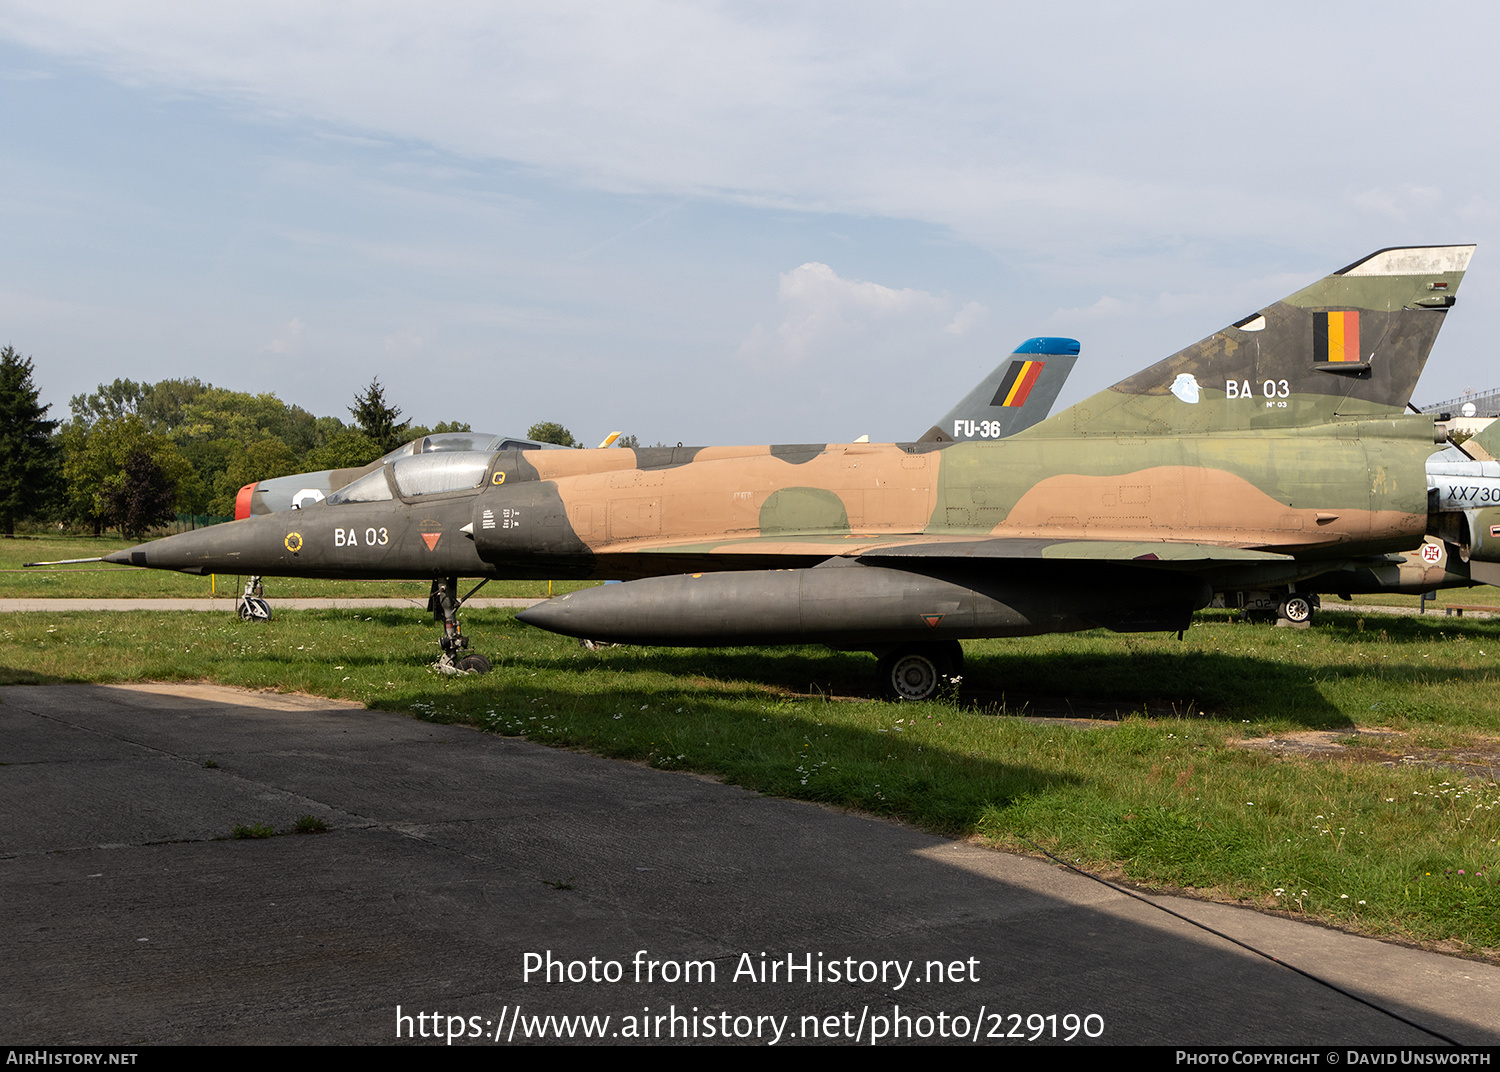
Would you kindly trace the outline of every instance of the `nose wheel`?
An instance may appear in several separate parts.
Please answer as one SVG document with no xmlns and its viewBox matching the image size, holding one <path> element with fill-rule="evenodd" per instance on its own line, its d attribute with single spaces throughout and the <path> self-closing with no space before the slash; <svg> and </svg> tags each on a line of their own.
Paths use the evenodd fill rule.
<svg viewBox="0 0 1500 1072">
<path fill-rule="evenodd" d="M 489 673 L 493 666 L 485 656 L 469 652 L 469 639 L 462 634 L 456 611 L 468 597 L 456 598 L 457 578 L 433 579 L 428 607 L 435 619 L 443 624 L 444 634 L 439 640 L 440 653 L 436 665 L 441 672 L 451 674 L 477 673 L 482 674 Z M 469 593 L 470 596 L 487 581 L 482 583 Z"/>
<path fill-rule="evenodd" d="M 264 591 L 261 577 L 255 576 L 249 578 L 242 593 L 236 603 L 236 612 L 240 619 L 247 622 L 269 622 L 272 617 L 270 605 L 264 597 Z"/>
</svg>

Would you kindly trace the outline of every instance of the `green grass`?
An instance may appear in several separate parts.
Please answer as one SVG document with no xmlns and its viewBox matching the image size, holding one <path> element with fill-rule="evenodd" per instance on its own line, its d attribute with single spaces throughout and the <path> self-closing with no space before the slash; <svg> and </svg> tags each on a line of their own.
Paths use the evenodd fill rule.
<svg viewBox="0 0 1500 1072">
<path fill-rule="evenodd" d="M 466 631 L 496 666 L 490 676 L 447 677 L 432 670 L 436 631 L 419 610 L 405 611 L 280 613 L 270 625 L 250 625 L 226 616 L 152 613 L 11 615 L 0 621 L 0 683 L 198 679 L 348 698 L 378 708 L 674 769 L 696 770 L 766 793 L 851 807 L 1023 852 L 1034 842 L 1066 858 L 1148 886 L 1187 888 L 1225 899 L 1296 912 L 1348 929 L 1480 951 L 1500 951 L 1500 887 L 1494 874 L 1500 830 L 1500 786 L 1452 770 L 1400 762 L 1406 752 L 1441 757 L 1500 743 L 1500 623 L 1327 614 L 1312 630 L 1274 629 L 1207 618 L 1185 637 L 1096 633 L 968 643 L 961 701 L 898 705 L 871 699 L 873 658 L 819 648 L 702 650 L 618 647 L 589 653 L 572 641 L 524 627 L 503 611 L 467 614 Z M 1321 729 L 1345 738 L 1374 727 L 1402 733 L 1385 765 L 1356 748 L 1342 761 L 1282 756 L 1234 745 L 1237 739 Z M 1006 715 L 1089 715 L 1109 722 L 1037 721 Z"/>
</svg>

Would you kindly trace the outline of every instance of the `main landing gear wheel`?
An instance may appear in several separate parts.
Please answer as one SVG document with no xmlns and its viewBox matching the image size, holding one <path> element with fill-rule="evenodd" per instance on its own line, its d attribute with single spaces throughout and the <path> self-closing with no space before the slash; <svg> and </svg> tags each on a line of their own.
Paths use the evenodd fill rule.
<svg viewBox="0 0 1500 1072">
<path fill-rule="evenodd" d="M 1306 597 L 1294 594 L 1285 599 L 1278 608 L 1278 616 L 1296 624 L 1308 622 L 1312 619 L 1314 612 L 1314 607 L 1311 601 Z"/>
<path fill-rule="evenodd" d="M 879 660 L 877 672 L 882 692 L 890 699 L 915 701 L 931 699 L 937 695 L 944 683 L 957 675 L 962 667 L 962 650 L 956 641 L 902 647 L 889 652 Z"/>
</svg>

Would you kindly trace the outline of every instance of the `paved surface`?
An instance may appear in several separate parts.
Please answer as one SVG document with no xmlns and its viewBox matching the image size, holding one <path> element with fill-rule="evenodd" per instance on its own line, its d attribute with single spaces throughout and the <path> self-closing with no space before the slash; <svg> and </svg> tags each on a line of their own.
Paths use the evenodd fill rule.
<svg viewBox="0 0 1500 1072">
<path fill-rule="evenodd" d="M 1486 607 L 1467 607 L 1460 605 L 1430 606 L 1424 609 L 1416 607 L 1373 605 L 1363 605 L 1324 601 L 1321 605 L 1322 609 L 1329 610 L 1377 615 L 1416 616 L 1431 618 L 1442 618 L 1447 617 L 1486 620 L 1496 617 L 1494 610 Z"/>
<path fill-rule="evenodd" d="M 910 1031 L 938 1030 L 938 1014 L 968 1017 L 967 1030 L 1016 1029 L 1008 1014 L 1099 1014 L 1105 1043 L 1433 1043 L 1430 1036 L 1107 888 L 1048 864 L 1008 856 L 817 806 L 771 799 L 710 781 L 310 698 L 257 694 L 204 685 L 7 687 L 0 693 L 0 1017 L 13 1044 L 256 1043 L 391 1043 L 402 1015 L 439 1012 L 492 1032 L 522 1015 L 608 1014 L 610 1031 L 631 1030 L 628 1018 L 678 1014 L 677 1032 L 738 1029 L 769 1039 L 780 1016 L 784 1043 L 812 1029 L 803 1016 L 868 1036 L 899 1008 Z M 1500 1042 L 1500 970 L 1221 906 L 1163 898 L 1178 910 L 1468 1044 Z M 620 982 L 545 982 L 523 977 L 527 953 L 569 961 L 620 962 Z M 908 984 L 827 981 L 830 963 L 915 962 Z M 647 961 L 712 963 L 710 981 L 635 982 L 636 951 Z M 304 814 L 327 821 L 327 834 L 229 840 L 234 826 L 264 823 L 283 831 Z M 787 957 L 825 966 L 824 982 L 785 981 Z M 961 970 L 961 980 L 921 980 L 931 961 Z M 781 963 L 780 978 L 761 983 L 738 969 Z"/>
<path fill-rule="evenodd" d="M 0 612 L 137 611 L 214 611 L 233 614 L 236 608 L 236 598 L 74 598 L 60 599 L 38 598 L 0 598 Z M 270 600 L 273 610 L 400 608 L 425 608 L 425 599 L 379 598 L 279 598 Z M 463 604 L 466 609 L 505 607 L 528 607 L 544 601 L 537 598 L 488 598 L 474 597 Z"/>
</svg>

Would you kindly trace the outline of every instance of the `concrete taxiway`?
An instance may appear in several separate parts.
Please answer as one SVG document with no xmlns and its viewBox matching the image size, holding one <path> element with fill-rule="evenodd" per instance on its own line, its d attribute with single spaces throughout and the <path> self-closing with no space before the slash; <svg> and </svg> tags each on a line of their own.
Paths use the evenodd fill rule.
<svg viewBox="0 0 1500 1072">
<path fill-rule="evenodd" d="M 812 805 L 771 799 L 706 779 L 582 755 L 313 698 L 249 693 L 207 685 L 8 687 L 0 690 L 0 1009 L 12 1044 L 271 1043 L 395 1043 L 398 1033 L 473 1032 L 517 1043 L 596 1029 L 606 1042 L 633 1038 L 796 1043 L 828 1038 L 869 1043 L 875 1031 L 1015 1044 L 1035 1033 L 1117 1044 L 1437 1044 L 1439 1040 L 1356 997 L 1465 1044 L 1500 1044 L 1500 969 L 1223 906 L 1166 897 L 1160 902 L 1352 992 L 1344 995 L 1068 870 Z M 328 833 L 235 841 L 233 828 L 264 823 L 282 832 L 308 814 L 327 823 Z"/>
<path fill-rule="evenodd" d="M 232 598 L 6 598 L 0 599 L 0 613 L 17 612 L 173 611 L 216 612 L 232 615 L 236 612 L 236 600 Z M 349 609 L 425 609 L 425 600 L 381 597 L 349 597 L 345 598 L 287 598 L 273 600 L 273 608 L 282 610 Z M 530 607 L 544 601 L 538 598 L 476 597 L 464 602 L 467 609 L 512 608 Z"/>
</svg>

